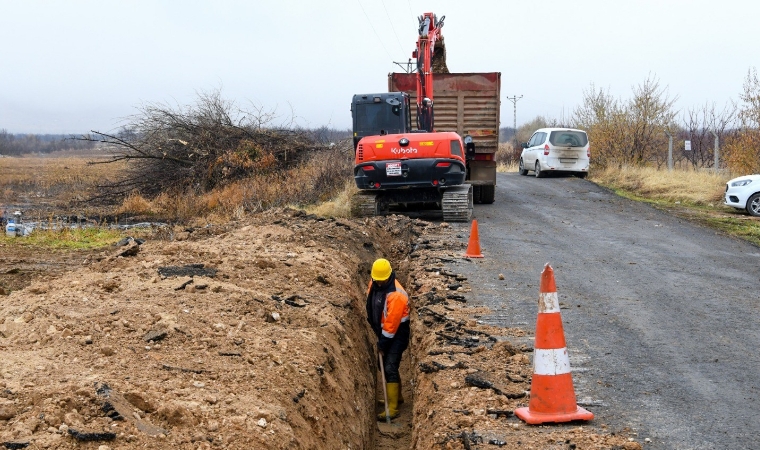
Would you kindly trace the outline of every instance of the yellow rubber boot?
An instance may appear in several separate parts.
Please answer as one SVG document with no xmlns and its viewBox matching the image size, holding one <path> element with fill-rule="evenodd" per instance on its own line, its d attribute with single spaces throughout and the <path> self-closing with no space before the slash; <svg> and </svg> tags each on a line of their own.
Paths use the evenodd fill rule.
<svg viewBox="0 0 760 450">
<path fill-rule="evenodd" d="M 386 383 L 386 390 L 388 398 L 388 412 L 391 419 L 397 418 L 399 414 L 398 409 L 398 403 L 400 392 L 400 383 Z M 378 414 L 378 421 L 386 421 L 386 416 L 385 411 L 381 412 L 383 413 Z"/>
<path fill-rule="evenodd" d="M 400 405 L 404 404 L 404 400 L 402 392 L 402 390 L 400 387 L 399 391 L 398 404 Z M 377 405 L 379 406 L 383 406 L 384 408 L 385 402 L 384 398 L 380 398 L 378 399 L 377 400 Z"/>
</svg>

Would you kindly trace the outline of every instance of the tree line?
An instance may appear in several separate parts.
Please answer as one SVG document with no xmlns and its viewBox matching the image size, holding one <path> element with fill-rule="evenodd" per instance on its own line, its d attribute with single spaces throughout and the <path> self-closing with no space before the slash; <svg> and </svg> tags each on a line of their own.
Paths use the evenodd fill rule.
<svg viewBox="0 0 760 450">
<path fill-rule="evenodd" d="M 46 154 L 58 151 L 77 150 L 87 150 L 95 147 L 95 143 L 71 140 L 69 135 L 51 134 L 15 134 L 9 133 L 4 129 L 0 129 L 0 155 L 9 156 L 15 156 L 35 153 Z"/>
</svg>

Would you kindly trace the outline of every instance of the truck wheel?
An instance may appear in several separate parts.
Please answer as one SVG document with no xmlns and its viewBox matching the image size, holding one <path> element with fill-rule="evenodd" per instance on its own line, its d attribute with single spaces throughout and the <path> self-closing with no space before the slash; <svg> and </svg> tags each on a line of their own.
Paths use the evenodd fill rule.
<svg viewBox="0 0 760 450">
<path fill-rule="evenodd" d="M 524 164 L 522 158 L 519 161 L 519 167 L 518 171 L 520 175 L 525 176 L 527 175 L 529 171 L 528 170 L 524 168 Z"/>
<path fill-rule="evenodd" d="M 576 175 L 578 178 L 583 179 L 587 178 L 588 174 L 588 172 L 577 172 Z"/>
<path fill-rule="evenodd" d="M 473 200 L 475 204 L 479 204 L 482 203 L 482 195 L 481 186 L 479 185 L 473 185 Z"/>
<path fill-rule="evenodd" d="M 537 160 L 536 162 L 534 171 L 536 179 L 537 178 L 543 178 L 547 175 L 541 170 L 540 164 Z"/>
<path fill-rule="evenodd" d="M 495 197 L 495 185 L 482 185 L 481 188 L 481 203 L 486 204 L 490 204 L 494 203 Z"/>
</svg>

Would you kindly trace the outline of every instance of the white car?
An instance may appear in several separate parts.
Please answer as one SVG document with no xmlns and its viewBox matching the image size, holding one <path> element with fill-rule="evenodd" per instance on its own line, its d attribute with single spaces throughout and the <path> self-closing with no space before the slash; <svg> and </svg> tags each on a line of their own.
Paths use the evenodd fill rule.
<svg viewBox="0 0 760 450">
<path fill-rule="evenodd" d="M 583 130 L 564 128 L 543 128 L 537 130 L 532 136 L 528 143 L 522 143 L 523 148 L 519 162 L 519 173 L 526 176 L 530 170 L 534 171 L 535 176 L 539 178 L 543 177 L 549 172 L 565 172 L 572 173 L 581 178 L 588 176 L 590 156 L 590 149 L 587 134 Z"/>
<path fill-rule="evenodd" d="M 754 174 L 740 177 L 729 180 L 726 185 L 725 198 L 725 205 L 740 209 L 744 209 L 752 216 L 760 217 L 760 174 Z"/>
</svg>

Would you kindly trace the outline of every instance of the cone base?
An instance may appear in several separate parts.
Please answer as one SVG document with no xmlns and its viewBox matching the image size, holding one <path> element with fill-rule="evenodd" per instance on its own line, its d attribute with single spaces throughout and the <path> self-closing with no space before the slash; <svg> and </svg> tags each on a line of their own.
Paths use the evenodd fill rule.
<svg viewBox="0 0 760 450">
<path fill-rule="evenodd" d="M 541 413 L 531 412 L 528 407 L 523 407 L 515 409 L 514 413 L 517 417 L 529 424 L 534 425 L 546 423 L 553 423 L 568 422 L 578 420 L 588 421 L 594 419 L 594 414 L 578 406 L 576 411 L 571 413 Z"/>
<path fill-rule="evenodd" d="M 466 254 L 462 256 L 465 258 L 484 258 L 484 255 L 480 254 L 474 255 L 470 254 Z"/>
</svg>

